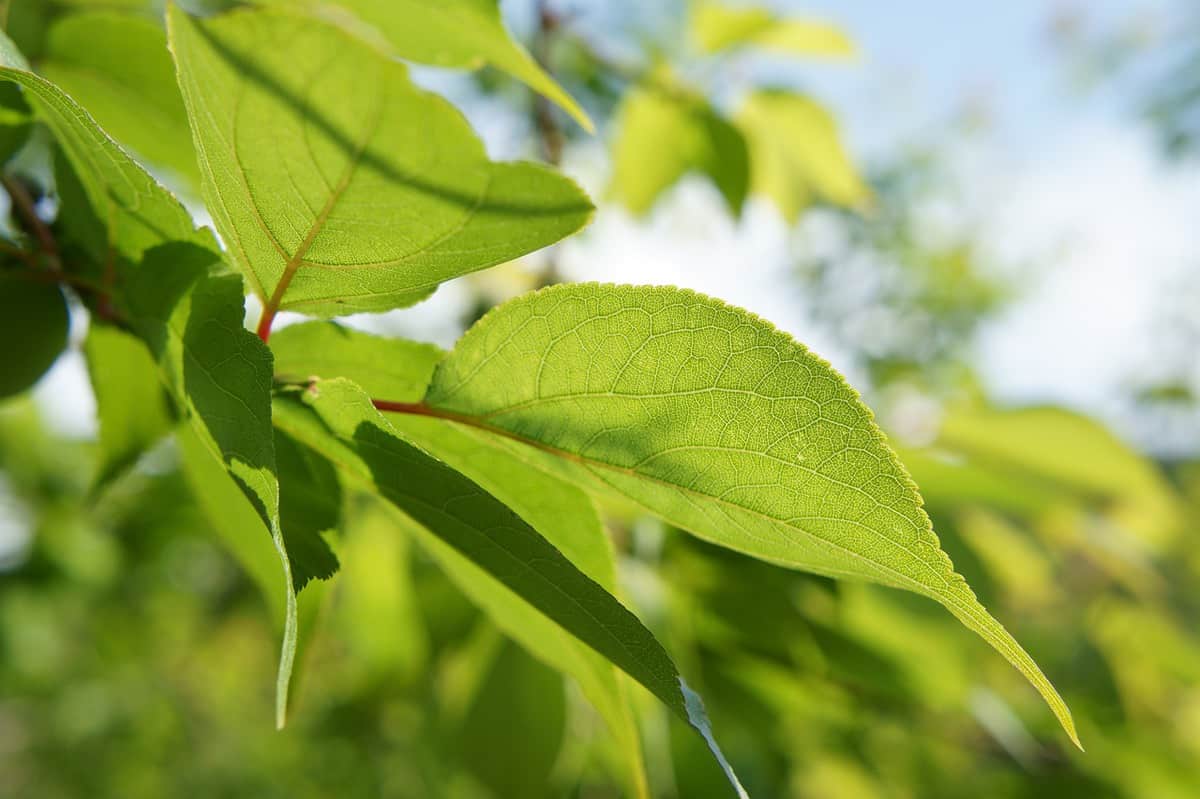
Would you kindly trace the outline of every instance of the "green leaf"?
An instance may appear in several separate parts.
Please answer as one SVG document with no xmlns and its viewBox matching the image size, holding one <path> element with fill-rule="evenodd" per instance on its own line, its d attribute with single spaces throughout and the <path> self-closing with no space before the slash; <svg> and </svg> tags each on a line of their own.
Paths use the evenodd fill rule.
<svg viewBox="0 0 1200 799">
<path fill-rule="evenodd" d="M 93 486 L 97 491 L 120 475 L 169 432 L 174 421 L 155 363 L 141 340 L 117 328 L 94 323 L 89 329 L 84 351 L 97 405 L 99 425 L 98 456 L 99 463 Z"/>
<path fill-rule="evenodd" d="M 388 421 L 407 439 L 464 475 L 513 510 L 584 573 L 611 593 L 616 591 L 616 566 L 610 542 L 590 497 L 576 487 L 530 466 L 485 435 L 438 419 L 391 413 Z M 611 729 L 625 758 L 632 796 L 647 794 L 639 738 L 624 687 L 610 663 L 513 595 L 503 584 L 480 570 L 454 549 L 443 546 L 432 551 L 450 577 L 509 635 L 547 663 L 574 677 Z M 424 394 L 437 363 L 445 354 L 437 347 L 403 340 L 382 338 L 324 321 L 285 327 L 271 338 L 277 374 L 300 380 L 316 377 L 346 377 L 371 395 L 397 402 L 418 402 Z"/>
<path fill-rule="evenodd" d="M 242 491 L 269 532 L 285 576 L 287 617 L 277 685 L 277 724 L 283 725 L 297 633 L 296 600 L 291 567 L 280 524 L 280 501 L 271 415 L 272 361 L 268 348 L 243 326 L 244 298 L 240 276 L 218 273 L 219 257 L 204 248 L 179 243 L 152 248 L 128 279 L 125 295 L 129 317 L 136 332 L 147 343 L 159 366 L 163 380 L 205 449 L 224 467 Z"/>
<path fill-rule="evenodd" d="M 939 545 L 916 489 L 856 393 L 829 365 L 782 332 L 749 313 L 682 289 L 589 285 L 561 285 L 511 301 L 483 317 L 437 367 L 422 411 L 531 445 L 531 457 L 556 456 L 580 476 L 586 476 L 670 522 L 715 543 L 779 564 L 829 576 L 869 580 L 932 597 L 999 651 L 1038 689 L 1074 742 L 1077 738 L 1068 707 L 1028 654 L 980 604 Z"/>
<path fill-rule="evenodd" d="M 488 575 L 508 589 L 506 594 L 494 593 L 485 606 L 508 600 L 515 608 L 520 599 L 612 662 L 648 689 L 705 738 L 741 796 L 745 796 L 714 740 L 700 700 L 685 684 L 665 651 L 649 631 L 601 586 L 584 574 L 520 517 L 473 482 L 404 440 L 357 386 L 343 378 L 314 381 L 302 394 L 307 407 L 283 398 L 275 404 L 275 424 L 332 461 L 346 478 L 380 494 L 413 522 L 413 530 L 442 563 L 462 568 L 460 584 L 488 586 L 481 578 Z M 450 559 L 443 554 L 455 550 L 462 558 Z"/>
<path fill-rule="evenodd" d="M 745 100 L 736 117 L 736 122 L 749 143 L 751 158 L 751 192 L 771 199 L 788 221 L 794 221 L 805 207 L 817 200 L 848 207 L 861 207 L 870 200 L 870 192 L 844 149 L 835 121 L 826 109 L 807 97 L 782 90 L 765 90 L 753 93 Z"/>
<path fill-rule="evenodd" d="M 693 35 L 702 52 L 713 53 L 735 47 L 750 46 L 797 55 L 831 58 L 846 58 L 855 55 L 854 44 L 843 30 L 836 26 L 819 21 L 780 17 L 765 8 L 753 7 L 731 7 L 712 2 L 699 3 L 691 20 Z"/>
<path fill-rule="evenodd" d="M 336 0 L 336 5 L 349 10 L 380 33 L 400 58 L 441 67 L 474 69 L 487 64 L 508 73 L 563 108 L 589 133 L 593 131 L 591 120 L 579 105 L 519 44 L 512 40 L 504 25 L 497 0 L 440 0 L 434 3 L 423 0 Z M 317 5 L 310 0 L 300 0 L 302 4 Z"/>
<path fill-rule="evenodd" d="M 637 215 L 650 210 L 659 195 L 688 173 L 701 173 L 711 178 L 733 213 L 740 213 L 747 193 L 750 169 L 746 142 L 740 131 L 723 118 L 701 97 L 679 90 L 652 86 L 633 90 L 625 98 L 618 116 L 618 137 L 614 147 L 613 194 Z"/>
<path fill-rule="evenodd" d="M 442 99 L 415 88 L 404 66 L 338 28 L 308 17 L 277 11 L 241 11 L 198 22 L 174 7 L 168 15 L 170 38 L 203 172 L 208 205 L 218 229 L 270 315 L 279 308 L 326 316 L 394 308 L 423 298 L 442 281 L 535 251 L 579 229 L 591 217 L 592 205 L 572 181 L 533 163 L 492 163 L 460 114 Z"/>
<path fill-rule="evenodd" d="M 112 12 L 89 12 L 69 15 L 54 24 L 49 32 L 46 55 L 39 63 L 39 72 L 81 103 L 106 131 L 149 163 L 170 170 L 189 186 L 199 187 L 199 173 L 191 143 L 186 112 L 179 91 L 163 28 L 149 19 Z"/>
<path fill-rule="evenodd" d="M 171 241 L 186 241 L 215 250 L 216 246 L 208 232 L 197 230 L 186 210 L 99 127 L 91 116 L 56 85 L 29 70 L 28 65 L 9 39 L 0 34 L 0 79 L 21 85 L 36 116 L 47 125 L 70 160 L 98 219 L 102 221 L 110 249 L 132 260 L 138 260 L 148 248 Z"/>
</svg>

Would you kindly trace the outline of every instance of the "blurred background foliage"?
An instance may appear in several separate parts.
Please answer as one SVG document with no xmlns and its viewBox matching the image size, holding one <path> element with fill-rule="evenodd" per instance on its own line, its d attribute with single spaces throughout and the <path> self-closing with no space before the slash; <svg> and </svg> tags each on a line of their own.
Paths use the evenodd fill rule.
<svg viewBox="0 0 1200 799">
<path fill-rule="evenodd" d="M 680 181 L 705 180 L 735 219 L 758 197 L 789 226 L 793 265 L 779 286 L 858 370 L 854 375 L 921 488 L 945 549 L 987 606 L 1014 631 L 1071 703 L 1088 753 L 1073 751 L 1021 677 L 932 603 L 896 592 L 786 571 L 716 548 L 615 507 L 602 509 L 618 553 L 622 596 L 662 638 L 708 706 L 716 731 L 753 797 L 1200 797 L 1200 457 L 1133 446 L 1102 423 L 1060 406 L 1007 407 L 988 395 L 972 364 L 975 335 L 1021 294 L 988 263 L 995 257 L 970 223 L 931 224 L 929 209 L 959 203 L 966 191 L 950 164 L 955 146 L 986 124 L 968 109 L 935 135 L 899 142 L 883 157 L 859 165 L 848 153 L 834 109 L 778 69 L 765 81 L 746 56 L 845 65 L 858 56 L 852 33 L 800 14 L 743 5 L 665 3 L 604 13 L 588 3 L 505 4 L 529 49 L 591 115 L 605 149 L 598 199 L 645 218 Z M 183 473 L 177 453 L 189 440 L 167 440 L 102 493 L 92 489 L 101 465 L 93 440 L 54 427 L 27 397 L 0 404 L 0 768 L 0 797 L 92 796 L 610 797 L 624 795 L 618 747 L 579 689 L 505 637 L 368 497 L 331 492 L 347 519 L 330 537 L 343 569 L 304 593 L 307 640 L 290 727 L 272 731 L 272 685 L 282 608 L 272 604 L 270 553 L 209 522 L 205 505 L 233 501 L 216 494 L 205 474 Z M 136 0 L 10 0 L 7 28 L 26 53 L 184 197 L 195 196 L 196 170 L 155 4 Z M 1181 14 L 1159 38 L 1137 18 L 1107 30 L 1065 13 L 1051 27 L 1064 71 L 1081 90 L 1138 76 L 1130 115 L 1147 115 L 1168 157 L 1187 160 L 1200 151 L 1200 43 L 1195 15 Z M 495 68 L 472 73 L 420 74 L 465 107 L 482 129 L 500 108 L 516 109 L 515 154 L 559 162 L 596 144 L 567 114 Z M 634 693 L 653 796 L 717 797 L 729 790 L 700 745 L 643 694 Z M 1195 418 L 1196 316 L 1163 316 L 1165 379 L 1131 387 L 1121 401 L 1152 420 L 1163 412 Z M 460 329 L 498 300 L 562 277 L 555 253 L 468 279 L 451 326 Z M 0 118 L 0 132 L 28 124 L 17 112 Z M 15 158 L 36 164 L 37 139 Z M 143 125 L 124 125 L 135 102 Z"/>
</svg>

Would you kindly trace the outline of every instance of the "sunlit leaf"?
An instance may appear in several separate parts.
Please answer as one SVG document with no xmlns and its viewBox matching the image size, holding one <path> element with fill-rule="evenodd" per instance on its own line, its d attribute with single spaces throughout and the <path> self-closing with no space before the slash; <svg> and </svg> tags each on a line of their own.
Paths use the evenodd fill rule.
<svg viewBox="0 0 1200 799">
<path fill-rule="evenodd" d="M 737 124 L 750 144 L 751 192 L 766 197 L 775 203 L 786 219 L 793 222 L 805 207 L 816 201 L 851 207 L 861 206 L 870 198 L 870 192 L 844 149 L 835 121 L 828 111 L 809 97 L 781 90 L 763 90 L 751 94 L 743 103 L 736 117 Z"/>
<path fill-rule="evenodd" d="M 442 0 L 435 2 L 420 0 L 335 0 L 330 4 L 349 10 L 380 33 L 400 58 L 441 67 L 474 69 L 487 64 L 508 73 L 563 108 L 587 131 L 592 131 L 592 123 L 581 107 L 509 34 L 504 25 L 497 0 Z M 311 0 L 272 0 L 278 2 L 319 7 Z"/>
<path fill-rule="evenodd" d="M 737 791 L 741 789 L 716 745 L 699 697 L 686 686 L 661 644 L 609 592 L 578 569 L 520 517 L 474 483 L 405 441 L 354 383 L 340 378 L 313 382 L 303 393 L 306 408 L 291 399 L 276 402 L 275 423 L 290 435 L 321 453 L 337 466 L 346 479 L 380 494 L 413 522 L 410 526 L 426 547 L 435 553 L 452 550 L 462 556 L 457 566 L 476 578 L 462 583 L 483 583 L 479 578 L 488 574 L 508 589 L 507 595 L 495 594 L 487 601 L 490 608 L 505 600 L 515 604 L 524 601 L 637 680 L 706 739 Z M 453 560 L 438 557 L 445 565 Z"/>
<path fill-rule="evenodd" d="M 186 115 L 162 26 L 148 19 L 120 13 L 91 12 L 70 15 L 55 23 L 50 30 L 44 59 L 39 62 L 39 71 L 82 105 L 109 134 L 153 165 L 171 171 L 189 186 L 199 187 L 199 174 L 191 144 Z"/>
<path fill-rule="evenodd" d="M 765 8 L 744 6 L 736 7 L 706 1 L 698 3 L 691 21 L 693 35 L 702 52 L 713 53 L 735 47 L 749 46 L 803 56 L 833 58 L 845 58 L 855 55 L 855 47 L 847 34 L 837 26 L 814 20 L 782 17 Z"/>
<path fill-rule="evenodd" d="M 682 289 L 586 285 L 558 286 L 508 302 L 477 323 L 438 366 L 421 411 L 530 445 L 530 457 L 553 457 L 670 522 L 711 541 L 781 565 L 902 588 L 933 598 L 1005 656 L 1040 692 L 1073 740 L 1077 740 L 1068 708 L 1037 666 L 1002 625 L 987 613 L 939 545 L 915 487 L 854 390 L 829 365 L 782 332 L 742 310 Z"/>
<path fill-rule="evenodd" d="M 618 118 L 618 132 L 614 150 L 613 194 L 632 211 L 639 214 L 647 212 L 662 193 L 688 173 L 708 175 L 722 194 L 731 211 L 740 213 L 749 186 L 749 166 L 746 143 L 738 129 L 723 118 L 701 97 L 657 86 L 631 90 L 622 103 Z"/>
<path fill-rule="evenodd" d="M 384 310 L 417 301 L 445 280 L 535 251 L 580 228 L 589 218 L 592 205 L 572 181 L 533 163 L 492 163 L 459 112 L 442 99 L 414 87 L 405 67 L 340 29 L 310 17 L 275 10 L 239 11 L 199 22 L 173 7 L 168 16 L 171 42 L 201 164 L 209 210 L 232 255 L 269 310 L 294 309 L 318 316 Z"/>
</svg>

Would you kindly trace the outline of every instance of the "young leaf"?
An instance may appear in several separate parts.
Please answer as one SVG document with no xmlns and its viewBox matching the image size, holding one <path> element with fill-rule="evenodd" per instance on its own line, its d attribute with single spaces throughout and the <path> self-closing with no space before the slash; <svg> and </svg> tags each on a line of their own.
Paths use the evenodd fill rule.
<svg viewBox="0 0 1200 799">
<path fill-rule="evenodd" d="M 275 404 L 275 425 L 332 461 L 346 478 L 380 494 L 427 534 L 422 541 L 432 550 L 457 550 L 464 565 L 479 575 L 488 574 L 507 588 L 513 601 L 517 597 L 612 662 L 643 685 L 706 739 L 739 794 L 745 796 L 715 743 L 700 700 L 682 680 L 670 658 L 650 632 L 606 590 L 584 574 L 515 513 L 470 480 L 403 440 L 358 387 L 343 378 L 315 381 L 303 394 L 308 410 L 295 401 L 281 400 Z"/>
<path fill-rule="evenodd" d="M 97 405 L 99 424 L 98 456 L 99 464 L 93 486 L 97 491 L 120 475 L 168 433 L 173 423 L 172 413 L 157 373 L 157 367 L 141 340 L 117 328 L 93 323 L 89 329 L 84 351 Z"/>
<path fill-rule="evenodd" d="M 49 31 L 44 58 L 39 63 L 39 72 L 81 103 L 105 130 L 150 163 L 173 172 L 190 187 L 199 187 L 199 173 L 189 134 L 187 117 L 176 81 L 163 27 L 151 20 L 128 14 L 99 11 L 71 14 L 56 22 Z"/>
<path fill-rule="evenodd" d="M 755 46 L 764 49 L 806 56 L 832 58 L 845 58 L 855 55 L 854 45 L 844 31 L 830 24 L 812 20 L 781 18 L 765 8 L 749 7 L 732 7 L 706 1 L 698 4 L 691 22 L 693 35 L 702 52 L 713 53 L 738 46 Z"/>
<path fill-rule="evenodd" d="M 746 142 L 740 132 L 713 109 L 703 98 L 658 87 L 649 87 L 631 91 L 622 104 L 614 153 L 613 194 L 635 213 L 643 214 L 650 210 L 658 196 L 690 171 L 710 176 L 733 213 L 740 213 L 749 185 L 749 165 Z"/>
<path fill-rule="evenodd" d="M 217 251 L 210 233 L 196 229 L 188 212 L 98 126 L 91 116 L 56 85 L 29 70 L 28 65 L 10 40 L 0 33 L 0 78 L 21 85 L 37 117 L 47 125 L 70 160 L 98 219 L 102 221 L 110 250 L 137 261 L 148 248 L 171 241 L 185 241 Z"/>
<path fill-rule="evenodd" d="M 277 724 L 282 725 L 286 716 L 286 702 L 296 640 L 296 599 L 291 567 L 280 523 L 280 501 L 271 416 L 272 362 L 270 352 L 262 342 L 243 327 L 244 301 L 241 278 L 231 274 L 215 274 L 220 258 L 206 249 L 187 244 L 169 244 L 151 249 L 128 279 L 125 297 L 132 326 L 155 356 L 165 384 L 207 451 L 226 468 L 269 532 L 285 575 L 287 616 L 277 687 Z"/>
<path fill-rule="evenodd" d="M 839 206 L 858 207 L 868 201 L 871 194 L 844 149 L 833 118 L 824 108 L 807 97 L 782 90 L 762 90 L 750 95 L 739 110 L 736 121 L 749 143 L 751 155 L 751 192 L 772 199 L 788 222 L 795 221 L 803 209 L 815 200 L 822 200 Z"/>
<path fill-rule="evenodd" d="M 444 100 L 414 87 L 403 65 L 338 28 L 315 19 L 277 10 L 239 11 L 200 22 L 173 6 L 168 15 L 170 39 L 204 177 L 209 209 L 234 258 L 265 305 L 263 333 L 276 309 L 294 309 L 318 316 L 384 310 L 422 299 L 442 281 L 532 252 L 578 230 L 589 218 L 593 206 L 571 181 L 534 163 L 492 163 L 462 116 Z"/>
<path fill-rule="evenodd" d="M 540 458 L 551 455 L 666 520 L 711 541 L 774 563 L 830 576 L 861 579 L 909 590 L 935 599 L 1000 652 L 1038 689 L 1074 742 L 1077 738 L 1068 707 L 1028 654 L 980 604 L 939 545 L 917 491 L 854 390 L 829 365 L 782 332 L 749 313 L 682 289 L 591 285 L 561 285 L 511 301 L 485 316 L 438 366 L 423 405 L 414 409 L 532 445 Z"/>
<path fill-rule="evenodd" d="M 466 476 L 519 515 L 589 577 L 611 593 L 616 591 L 616 571 L 613 550 L 590 497 L 578 488 L 529 465 L 478 432 L 430 417 L 394 414 L 388 420 L 407 439 Z M 513 638 L 550 665 L 574 677 L 609 726 L 624 755 L 632 795 L 643 796 L 647 791 L 639 739 L 627 696 L 613 665 L 513 595 L 507 588 L 449 546 L 433 546 L 430 551 L 451 578 Z M 401 402 L 418 402 L 424 394 L 436 364 L 445 355 L 438 347 L 397 339 L 385 339 L 323 321 L 285 327 L 271 339 L 278 375 L 346 377 L 370 394 Z"/>
<path fill-rule="evenodd" d="M 563 108 L 589 133 L 594 128 L 586 113 L 525 50 L 510 37 L 502 21 L 497 0 L 441 0 L 435 3 L 424 0 L 336 0 L 336 4 L 353 12 L 359 19 L 375 28 L 386 40 L 399 58 L 442 67 L 475 69 L 486 63 L 506 72 Z"/>
</svg>

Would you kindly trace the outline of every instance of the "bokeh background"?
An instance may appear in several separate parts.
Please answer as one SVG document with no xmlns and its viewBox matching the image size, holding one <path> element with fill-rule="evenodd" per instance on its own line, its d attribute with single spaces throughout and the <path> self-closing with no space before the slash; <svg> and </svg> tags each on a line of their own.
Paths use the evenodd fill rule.
<svg viewBox="0 0 1200 799">
<path fill-rule="evenodd" d="M 784 571 L 710 546 L 647 519 L 607 514 L 620 559 L 622 596 L 659 635 L 707 703 L 718 737 L 754 797 L 1200 797 L 1200 190 L 1200 14 L 1188 0 L 1017 0 L 1000 4 L 810 0 L 764 4 L 776 18 L 829 23 L 803 46 L 721 46 L 728 20 L 698 33 L 696 9 L 681 0 L 505 0 L 504 19 L 598 122 L 594 137 L 503 74 L 413 68 L 418 81 L 462 107 L 495 157 L 554 160 L 588 189 L 600 207 L 591 227 L 557 248 L 442 287 L 426 305 L 352 324 L 449 346 L 487 307 L 557 279 L 674 284 L 716 295 L 768 318 L 832 361 L 866 397 L 921 487 L 944 547 L 987 606 L 1024 643 L 1073 708 L 1087 752 L 1075 751 L 1022 677 L 933 603 L 892 591 Z M 168 441 L 107 492 L 93 496 L 94 400 L 78 346 L 26 398 L 0 404 L 0 797 L 619 797 L 615 746 L 577 688 L 507 640 L 368 499 L 347 496 L 348 522 L 336 539 L 343 572 L 305 594 L 315 626 L 289 728 L 275 733 L 271 708 L 280 611 L 264 598 L 225 531 L 212 527 Z M 655 797 L 726 797 L 729 791 L 698 743 L 641 693 L 635 695 Z M 36 61 L 53 26 L 74 13 L 154 13 L 153 3 L 13 0 L 9 31 Z M 768 87 L 794 105 L 752 117 L 747 102 Z M 739 151 L 764 164 L 770 150 L 773 176 L 735 174 Z M 186 198 L 195 188 L 167 171 L 160 175 Z M 77 313 L 73 341 L 87 333 Z"/>
</svg>

